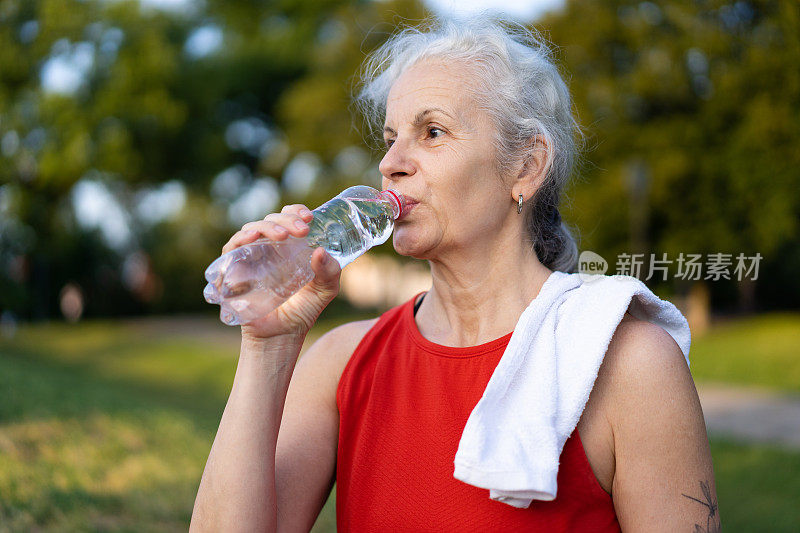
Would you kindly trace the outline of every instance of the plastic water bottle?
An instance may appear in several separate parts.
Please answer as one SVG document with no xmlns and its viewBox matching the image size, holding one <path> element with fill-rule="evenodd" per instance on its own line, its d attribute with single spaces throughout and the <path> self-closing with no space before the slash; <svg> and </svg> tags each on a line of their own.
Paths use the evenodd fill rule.
<svg viewBox="0 0 800 533">
<path fill-rule="evenodd" d="M 349 188 L 313 211 L 313 218 L 309 223 L 309 232 L 303 237 L 290 236 L 281 242 L 263 238 L 230 251 L 215 260 L 205 271 L 206 285 L 204 295 L 207 302 L 220 305 L 220 320 L 229 325 L 245 324 L 267 315 L 314 278 L 314 273 L 310 265 L 310 258 L 314 249 L 321 246 L 336 260 L 342 268 L 372 247 L 385 242 L 392 233 L 395 220 L 401 216 L 405 208 L 405 200 L 402 195 L 390 189 L 382 192 L 368 186 L 360 185 Z"/>
</svg>

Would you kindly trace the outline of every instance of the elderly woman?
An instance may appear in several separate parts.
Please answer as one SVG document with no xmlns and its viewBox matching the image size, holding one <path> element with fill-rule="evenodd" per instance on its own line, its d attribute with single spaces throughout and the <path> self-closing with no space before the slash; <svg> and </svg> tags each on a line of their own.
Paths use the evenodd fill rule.
<svg viewBox="0 0 800 533">
<path fill-rule="evenodd" d="M 342 531 L 616 531 L 703 531 L 719 529 L 711 456 L 697 393 L 680 349 L 664 329 L 626 314 L 614 331 L 589 399 L 559 459 L 557 499 L 517 508 L 489 499 L 487 491 L 453 478 L 453 457 L 466 421 L 487 384 L 521 315 L 554 271 L 572 272 L 576 266 L 578 248 L 558 212 L 559 197 L 572 170 L 578 134 L 568 91 L 541 40 L 525 30 L 490 21 L 437 22 L 424 31 L 407 28 L 393 37 L 368 60 L 359 101 L 369 117 L 379 120 L 387 150 L 380 165 L 384 188 L 393 188 L 411 199 L 410 209 L 397 221 L 392 243 L 399 254 L 429 261 L 433 281 L 429 290 L 374 319 L 346 324 L 326 333 L 298 360 L 304 337 L 339 289 L 339 265 L 321 248 L 311 256 L 315 279 L 268 316 L 242 327 L 241 352 L 232 389 L 200 485 L 192 519 L 192 530 L 256 530 L 309 531 L 337 482 L 337 524 Z M 305 235 L 312 215 L 304 205 L 293 205 L 245 226 L 222 248 L 225 252 L 264 236 L 276 240 Z"/>
</svg>

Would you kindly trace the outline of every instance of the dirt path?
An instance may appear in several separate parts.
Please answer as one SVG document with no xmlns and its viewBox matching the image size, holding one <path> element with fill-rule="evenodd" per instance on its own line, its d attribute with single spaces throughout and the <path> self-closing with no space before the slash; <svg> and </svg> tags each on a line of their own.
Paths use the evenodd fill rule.
<svg viewBox="0 0 800 533">
<path fill-rule="evenodd" d="M 794 449 L 800 450 L 800 397 L 772 392 L 772 391 L 713 384 L 699 384 L 698 390 L 708 430 L 711 435 L 725 436 L 742 441 L 775 444 Z"/>
<path fill-rule="evenodd" d="M 241 339 L 240 326 L 227 326 L 214 316 L 180 315 L 171 315 L 173 316 L 131 318 L 122 320 L 121 324 L 135 332 L 139 335 L 164 338 L 169 337 L 194 340 L 213 344 L 224 348 L 231 357 L 236 358 L 239 352 Z M 321 328 L 314 328 L 306 337 L 303 348 L 303 352 L 324 332 L 325 326 Z"/>
</svg>

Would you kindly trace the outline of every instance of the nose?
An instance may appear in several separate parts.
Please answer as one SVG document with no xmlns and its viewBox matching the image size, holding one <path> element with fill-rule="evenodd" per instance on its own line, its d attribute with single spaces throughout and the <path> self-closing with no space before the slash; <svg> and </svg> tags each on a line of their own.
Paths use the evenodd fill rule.
<svg viewBox="0 0 800 533">
<path fill-rule="evenodd" d="M 404 176 L 408 176 L 413 175 L 416 171 L 416 166 L 411 155 L 409 150 L 401 140 L 397 139 L 391 146 L 382 159 L 379 165 L 379 171 L 385 180 L 396 181 Z"/>
</svg>

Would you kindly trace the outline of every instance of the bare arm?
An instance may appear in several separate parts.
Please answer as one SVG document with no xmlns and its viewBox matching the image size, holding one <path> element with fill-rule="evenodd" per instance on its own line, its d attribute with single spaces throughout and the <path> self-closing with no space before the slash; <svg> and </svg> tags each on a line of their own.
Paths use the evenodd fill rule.
<svg viewBox="0 0 800 533">
<path fill-rule="evenodd" d="M 302 342 L 287 337 L 264 345 L 244 338 L 232 389 L 200 483 L 190 529 L 194 531 L 221 531 L 256 530 L 277 531 L 277 504 L 275 486 L 275 458 L 277 437 L 287 390 Z"/>
<path fill-rule="evenodd" d="M 339 432 L 339 414 L 336 402 L 336 393 L 343 368 L 365 334 L 376 323 L 376 319 L 350 323 L 335 328 L 319 339 L 298 361 L 288 392 L 278 438 L 275 465 L 275 472 L 278 512 L 278 531 L 306 532 L 310 530 L 329 496 L 335 477 Z"/>
<path fill-rule="evenodd" d="M 624 320 L 612 340 L 607 359 L 611 367 L 613 398 L 610 419 L 613 430 L 616 465 L 612 493 L 620 524 L 625 531 L 679 531 L 694 532 L 719 531 L 720 524 L 711 454 L 700 403 L 695 387 L 682 353 L 669 335 L 659 327 L 642 321 Z"/>
</svg>

